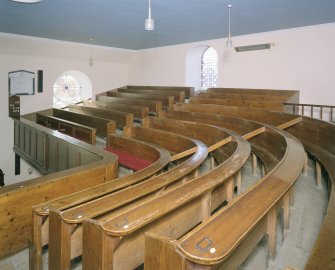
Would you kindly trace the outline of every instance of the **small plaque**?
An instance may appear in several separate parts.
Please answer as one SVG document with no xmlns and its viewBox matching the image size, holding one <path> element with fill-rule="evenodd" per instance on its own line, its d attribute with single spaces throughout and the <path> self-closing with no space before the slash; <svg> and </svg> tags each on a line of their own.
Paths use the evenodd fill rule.
<svg viewBox="0 0 335 270">
<path fill-rule="evenodd" d="M 18 96 L 10 96 L 9 99 L 9 117 L 16 118 L 20 118 L 20 97 Z"/>
</svg>

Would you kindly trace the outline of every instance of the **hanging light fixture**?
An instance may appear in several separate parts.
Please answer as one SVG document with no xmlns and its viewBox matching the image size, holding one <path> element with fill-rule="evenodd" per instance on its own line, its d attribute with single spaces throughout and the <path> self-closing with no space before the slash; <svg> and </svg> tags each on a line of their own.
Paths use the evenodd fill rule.
<svg viewBox="0 0 335 270">
<path fill-rule="evenodd" d="M 151 14 L 151 0 L 149 0 L 148 18 L 145 21 L 145 30 L 151 31 L 149 30 L 154 30 L 154 19 L 152 19 Z"/>
<path fill-rule="evenodd" d="M 233 43 L 231 37 L 231 20 L 230 13 L 232 6 L 233 5 L 229 4 L 227 5 L 228 9 L 228 38 L 226 42 L 226 47 L 229 48 L 233 47 Z"/>
</svg>

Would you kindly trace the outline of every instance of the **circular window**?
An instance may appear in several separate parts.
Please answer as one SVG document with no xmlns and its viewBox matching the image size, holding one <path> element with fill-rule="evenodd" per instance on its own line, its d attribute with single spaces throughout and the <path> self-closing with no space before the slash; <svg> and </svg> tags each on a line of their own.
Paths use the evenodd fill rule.
<svg viewBox="0 0 335 270">
<path fill-rule="evenodd" d="M 79 82 L 74 76 L 68 74 L 64 74 L 58 78 L 55 82 L 53 87 L 54 101 L 54 106 L 57 107 L 64 107 L 72 103 L 80 102 L 80 98 L 81 86 Z"/>
</svg>

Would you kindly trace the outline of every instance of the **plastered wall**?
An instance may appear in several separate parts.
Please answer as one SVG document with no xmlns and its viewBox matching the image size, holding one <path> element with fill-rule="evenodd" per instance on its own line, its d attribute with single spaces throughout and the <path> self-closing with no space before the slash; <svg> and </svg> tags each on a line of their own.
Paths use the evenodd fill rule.
<svg viewBox="0 0 335 270">
<path fill-rule="evenodd" d="M 32 174 L 28 174 L 29 165 L 21 160 L 21 175 L 15 177 L 14 173 L 13 132 L 13 122 L 8 116 L 8 72 L 19 70 L 27 70 L 37 73 L 37 70 L 43 70 L 44 74 L 44 92 L 29 96 L 21 96 L 21 114 L 26 114 L 32 112 L 53 107 L 53 96 L 52 89 L 54 81 L 64 72 L 70 70 L 77 70 L 85 74 L 90 78 L 93 89 L 93 96 L 97 93 L 128 84 L 128 65 L 129 51 L 116 49 L 46 40 L 4 35 L 0 35 L 0 89 L 1 93 L 0 106 L 0 125 L 1 129 L 0 142 L 0 168 L 5 172 L 5 181 L 6 185 L 35 177 L 39 174 L 34 169 Z M 90 54 L 93 58 L 93 65 L 89 66 L 89 60 Z"/>
<path fill-rule="evenodd" d="M 199 71 L 200 66 L 187 67 L 186 60 L 191 52 L 199 47 L 212 46 L 217 50 L 219 57 L 219 87 L 237 87 L 278 89 L 301 90 L 300 102 L 326 104 L 335 104 L 335 24 L 328 24 L 263 33 L 244 36 L 233 37 L 234 46 L 241 46 L 268 43 L 273 43 L 271 50 L 254 51 L 237 53 L 232 49 L 226 49 L 224 39 L 205 41 L 144 50 L 133 53 L 130 64 L 130 84 L 136 84 L 153 85 L 157 84 L 172 85 L 189 85 L 188 72 L 194 73 Z M 195 81 L 192 86 L 198 86 Z"/>
</svg>

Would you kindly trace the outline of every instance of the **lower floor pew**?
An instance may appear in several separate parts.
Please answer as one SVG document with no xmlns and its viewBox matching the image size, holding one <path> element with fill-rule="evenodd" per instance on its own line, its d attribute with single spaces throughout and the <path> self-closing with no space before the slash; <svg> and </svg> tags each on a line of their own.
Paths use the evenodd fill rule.
<svg viewBox="0 0 335 270">
<path fill-rule="evenodd" d="M 268 235 L 269 239 L 268 244 L 269 256 L 273 258 L 276 252 L 276 223 L 279 210 L 283 207 L 284 228 L 288 229 L 290 197 L 291 189 L 295 181 L 298 177 L 304 165 L 305 159 L 305 153 L 301 144 L 292 136 L 283 132 L 279 132 L 285 137 L 286 145 L 278 145 L 279 148 L 284 147 L 286 152 L 281 155 L 279 164 L 246 192 L 209 218 L 183 236 L 172 238 L 154 231 L 146 234 L 145 247 L 145 270 L 158 269 L 163 270 L 174 269 L 178 270 L 187 269 L 237 269 L 243 262 L 263 237 Z"/>
<path fill-rule="evenodd" d="M 132 269 L 143 263 L 144 259 L 144 233 L 147 231 L 161 232 L 167 235 L 180 236 L 204 220 L 219 206 L 226 201 L 232 200 L 233 196 L 234 175 L 240 170 L 250 155 L 250 146 L 245 140 L 238 136 L 234 136 L 233 142 L 235 145 L 235 150 L 230 157 L 210 171 L 173 189 L 159 196 L 120 213 L 113 213 L 92 219 L 88 218 L 84 219 L 83 224 L 83 259 L 83 269 Z"/>
<path fill-rule="evenodd" d="M 33 231 L 30 249 L 30 269 L 41 269 L 42 265 L 42 247 L 48 244 L 49 232 L 49 221 L 48 217 L 50 207 L 61 210 L 69 209 L 77 205 L 82 204 L 131 185 L 133 185 L 158 173 L 170 162 L 170 156 L 169 152 L 156 146 L 132 139 L 113 135 L 109 135 L 107 139 L 106 146 L 141 159 L 149 160 L 152 164 L 142 170 L 121 178 L 117 178 L 103 184 L 97 185 L 88 189 L 65 196 L 40 204 L 34 205 L 33 210 Z M 93 183 L 95 182 L 94 176 L 87 175 L 88 179 Z"/>
<path fill-rule="evenodd" d="M 192 148 L 196 146 L 197 151 L 185 161 L 179 165 L 168 171 L 125 189 L 113 193 L 99 198 L 90 202 L 62 211 L 50 208 L 49 219 L 49 224 L 50 228 L 57 228 L 49 236 L 49 254 L 51 255 L 49 259 L 50 269 L 65 269 L 69 267 L 71 258 L 78 257 L 81 253 L 81 223 L 83 218 L 100 216 L 106 214 L 111 211 L 121 211 L 143 200 L 147 200 L 149 195 L 154 196 L 158 194 L 168 186 L 189 176 L 194 173 L 207 156 L 207 147 L 200 142 L 193 140 L 194 144 Z M 130 135 L 138 139 L 143 139 L 147 138 L 147 141 L 154 141 L 154 133 L 159 137 L 164 135 L 165 143 L 175 139 L 169 137 L 178 137 L 177 135 L 161 131 L 134 127 L 135 134 Z M 171 152 L 178 150 L 178 145 L 169 146 Z M 178 140 L 181 144 L 185 139 L 181 137 Z M 143 135 L 140 130 L 144 131 Z M 73 228 L 69 230 L 65 228 Z M 185 144 L 190 145 L 190 143 Z"/>
</svg>

